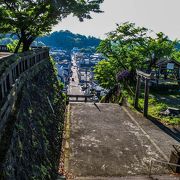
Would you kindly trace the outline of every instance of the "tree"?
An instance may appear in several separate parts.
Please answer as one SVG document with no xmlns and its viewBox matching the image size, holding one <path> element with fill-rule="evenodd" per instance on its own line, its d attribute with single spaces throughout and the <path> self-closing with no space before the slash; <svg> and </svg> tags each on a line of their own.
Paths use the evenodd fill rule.
<svg viewBox="0 0 180 180">
<path fill-rule="evenodd" d="M 95 79 L 97 79 L 99 83 L 100 83 L 103 88 L 109 89 L 114 86 L 114 85 L 116 81 L 115 77 L 116 78 L 113 66 L 112 65 L 109 61 L 105 60 L 103 60 L 98 63 L 98 66 L 95 66 L 94 73 L 95 71 Z"/>
<path fill-rule="evenodd" d="M 57 24 L 57 23 L 71 14 L 74 16 L 78 17 L 81 22 L 84 19 L 90 19 L 91 17 L 90 13 L 93 12 L 98 13 L 102 12 L 99 6 L 103 1 L 103 0 L 49 0 L 0 0 L 0 33 L 12 33 L 16 35 L 19 40 L 15 52 L 17 52 L 22 43 L 23 51 L 27 51 L 32 43 L 37 37 L 46 33 L 50 32 L 53 25 Z"/>
<path fill-rule="evenodd" d="M 172 54 L 172 58 L 177 61 L 180 62 L 180 51 L 179 50 L 175 50 Z"/>
<path fill-rule="evenodd" d="M 153 67 L 154 67 L 156 63 L 159 59 L 167 57 L 171 57 L 173 52 L 176 51 L 175 48 L 175 47 L 177 43 L 176 39 L 175 41 L 173 41 L 169 40 L 168 35 L 167 37 L 164 33 L 160 32 L 161 33 L 157 33 L 155 38 L 149 37 L 148 36 L 147 42 L 143 48 L 143 50 L 142 50 L 145 55 L 149 61 L 148 70 L 150 73 Z"/>
<path fill-rule="evenodd" d="M 143 61 L 145 57 L 144 56 L 141 52 L 142 47 L 144 46 L 146 35 L 147 29 L 142 27 L 135 27 L 135 24 L 126 22 L 127 23 L 122 23 L 121 25 L 117 25 L 117 26 L 116 30 L 109 33 L 107 38 L 101 42 L 98 48 L 97 47 L 98 52 L 104 53 L 102 54 L 109 59 L 111 59 L 111 63 L 115 69 L 116 73 L 117 73 L 122 70 L 128 70 L 131 72 L 135 71 L 137 67 L 142 66 L 143 66 L 142 60 Z"/>
<path fill-rule="evenodd" d="M 143 27 L 136 27 L 134 23 L 125 22 L 117 26 L 116 30 L 110 32 L 105 40 L 101 41 L 99 47 L 98 45 L 97 51 L 102 53 L 107 59 L 107 63 L 103 63 L 103 67 L 101 63 L 96 66 L 95 77 L 103 87 L 105 81 L 108 85 L 119 83 L 115 81 L 112 81 L 112 76 L 109 80 L 106 76 L 103 76 L 103 72 L 105 72 L 111 64 L 108 73 L 113 75 L 115 80 L 116 75 L 122 75 L 126 72 L 128 72 L 128 76 L 120 83 L 126 82 L 125 84 L 127 85 L 127 82 L 132 83 L 135 79 L 136 69 L 141 69 L 144 71 L 151 71 L 154 66 L 158 60 L 164 57 L 171 57 L 172 53 L 174 52 L 175 46 L 177 42 L 175 41 L 170 41 L 169 38 L 162 33 L 157 33 L 154 38 L 149 36 L 150 32 L 149 30 Z"/>
</svg>

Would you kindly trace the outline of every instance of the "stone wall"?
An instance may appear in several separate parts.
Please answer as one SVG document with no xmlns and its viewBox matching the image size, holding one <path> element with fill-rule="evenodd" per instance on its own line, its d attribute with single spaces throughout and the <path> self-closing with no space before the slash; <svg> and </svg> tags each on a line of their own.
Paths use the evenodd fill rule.
<svg viewBox="0 0 180 180">
<path fill-rule="evenodd" d="M 0 144 L 0 179 L 5 179 L 9 180 L 20 179 L 26 180 L 31 179 L 55 179 L 57 174 L 61 145 L 64 118 L 65 102 L 62 93 L 60 92 L 61 86 L 57 79 L 56 73 L 53 67 L 53 64 L 51 60 L 46 60 L 35 68 L 33 68 L 32 72 L 34 76 L 27 76 L 25 81 L 21 89 L 18 93 L 16 103 L 6 125 Z"/>
<path fill-rule="evenodd" d="M 34 51 L 30 51 L 23 53 L 19 54 L 15 54 L 9 57 L 1 59 L 0 74 L 0 138 L 1 140 L 1 135 L 10 113 L 13 108 L 15 102 L 17 98 L 17 94 L 19 91 L 23 83 L 26 79 L 26 76 L 31 77 L 35 74 L 31 73 L 35 67 L 36 66 L 40 67 L 39 66 L 39 64 L 43 61 L 48 59 L 49 57 L 49 50 L 46 48 L 43 49 Z M 7 64 L 7 62 L 11 63 L 12 64 Z M 6 66 L 2 65 L 6 63 Z M 10 61 L 8 60 L 13 59 Z"/>
</svg>

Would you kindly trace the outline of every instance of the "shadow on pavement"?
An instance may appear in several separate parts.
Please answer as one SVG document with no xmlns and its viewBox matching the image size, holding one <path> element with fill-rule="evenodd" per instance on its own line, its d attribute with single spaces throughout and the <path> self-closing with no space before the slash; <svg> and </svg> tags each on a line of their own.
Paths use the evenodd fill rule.
<svg viewBox="0 0 180 180">
<path fill-rule="evenodd" d="M 147 119 L 149 120 L 163 131 L 177 141 L 180 142 L 180 129 L 174 128 L 170 128 L 166 126 L 155 118 L 149 115 L 148 115 Z M 136 108 L 136 110 L 142 113 L 143 113 L 142 109 L 138 108 Z"/>
<path fill-rule="evenodd" d="M 101 112 L 101 111 L 97 104 L 94 102 L 95 107 Z"/>
<path fill-rule="evenodd" d="M 172 128 L 172 129 L 166 126 L 159 121 L 155 118 L 151 116 L 148 116 L 148 119 L 162 130 L 167 134 L 177 141 L 180 142 L 180 131 L 176 128 Z"/>
</svg>

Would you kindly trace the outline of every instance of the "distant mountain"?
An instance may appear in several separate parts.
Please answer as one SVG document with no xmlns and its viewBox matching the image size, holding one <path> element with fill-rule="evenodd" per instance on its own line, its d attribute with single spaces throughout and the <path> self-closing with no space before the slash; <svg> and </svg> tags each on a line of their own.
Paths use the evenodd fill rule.
<svg viewBox="0 0 180 180">
<path fill-rule="evenodd" d="M 39 41 L 43 43 L 47 46 L 54 47 L 58 47 L 66 50 L 70 50 L 74 47 L 76 47 L 80 49 L 82 48 L 85 49 L 91 47 L 97 47 L 99 44 L 101 40 L 97 38 L 90 36 L 87 37 L 83 35 L 77 34 L 73 34 L 72 32 L 65 30 L 67 31 L 61 31 L 57 32 L 57 31 L 52 33 L 49 35 L 37 38 L 36 41 Z"/>
</svg>

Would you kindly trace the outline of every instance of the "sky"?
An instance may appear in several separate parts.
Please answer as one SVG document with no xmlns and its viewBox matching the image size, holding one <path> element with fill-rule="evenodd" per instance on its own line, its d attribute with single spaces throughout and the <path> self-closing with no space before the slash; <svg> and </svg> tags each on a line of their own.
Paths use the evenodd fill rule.
<svg viewBox="0 0 180 180">
<path fill-rule="evenodd" d="M 77 18 L 70 15 L 53 28 L 53 31 L 66 30 L 72 31 L 74 33 L 82 34 L 87 36 L 89 35 L 104 39 L 106 36 L 105 34 L 115 29 L 117 24 L 129 21 L 134 23 L 138 26 L 142 26 L 152 30 L 155 32 L 162 32 L 169 36 L 169 38 L 173 40 L 176 39 L 180 39 L 180 0 L 104 0 L 104 2 L 101 6 L 101 10 L 105 12 L 99 14 L 91 13 L 93 19 L 89 20 L 85 20 L 84 22 L 79 22 Z"/>
</svg>

